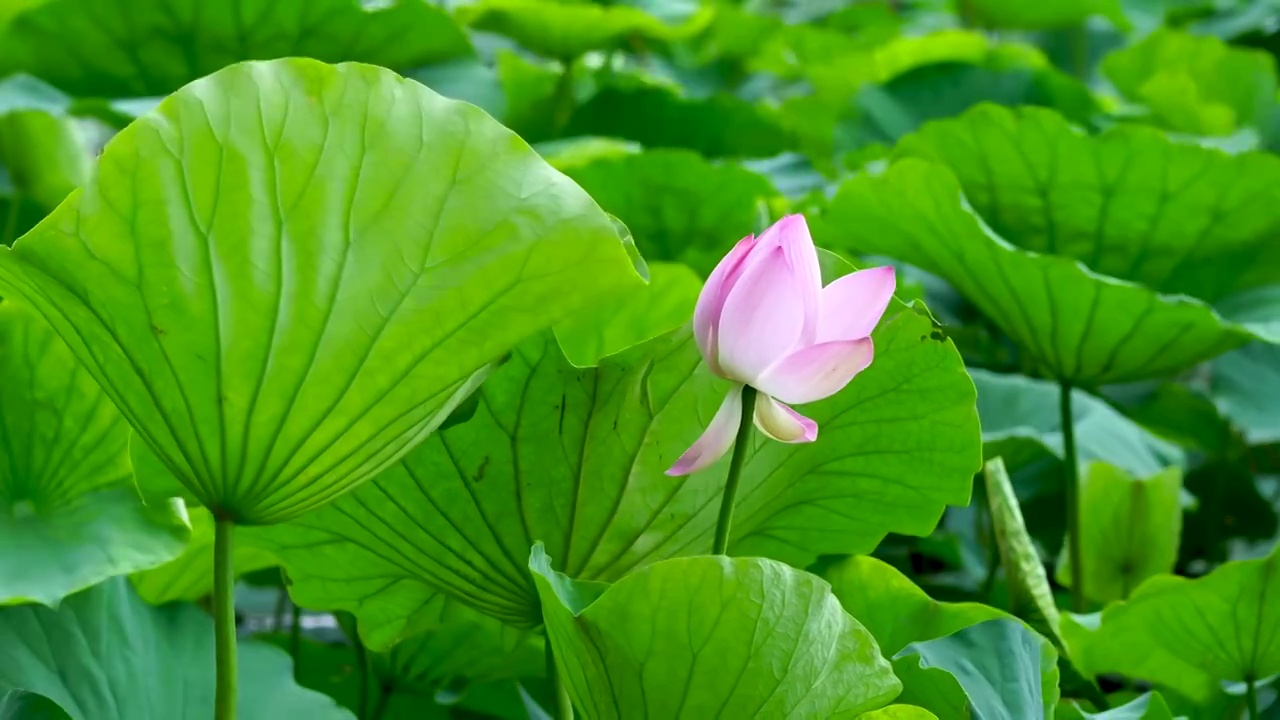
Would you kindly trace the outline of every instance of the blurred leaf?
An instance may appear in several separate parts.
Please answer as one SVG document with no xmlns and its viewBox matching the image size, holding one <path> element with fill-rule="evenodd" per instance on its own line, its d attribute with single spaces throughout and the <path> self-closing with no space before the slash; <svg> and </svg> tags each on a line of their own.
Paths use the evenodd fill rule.
<svg viewBox="0 0 1280 720">
<path fill-rule="evenodd" d="M 1172 572 L 1178 556 L 1178 545 L 1182 527 L 1182 474 L 1179 468 L 1168 468 L 1148 477 L 1135 477 L 1118 468 L 1102 462 L 1094 462 L 1085 467 L 1079 490 L 1081 547 L 1084 563 L 1083 592 L 1090 600 L 1102 604 L 1128 597 L 1131 591 L 1148 578 L 1158 574 Z M 1069 587 L 1071 578 L 1069 557 L 1063 552 L 1056 567 L 1055 578 L 1060 585 Z"/>
<path fill-rule="evenodd" d="M 470 45 L 464 33 L 445 12 L 421 0 L 388 0 L 369 10 L 360 0 L 242 0 L 232 3 L 208 3 L 201 0 L 50 0 L 17 14 L 7 28 L 0 27 L 0 74 L 28 72 L 74 95 L 104 97 L 164 96 L 191 81 L 239 61 L 303 55 L 327 62 L 356 61 L 403 70 L 470 54 Z"/>
<path fill-rule="evenodd" d="M 1008 617 L 1003 611 L 976 602 L 946 603 L 933 600 L 907 577 L 887 563 L 869 556 L 852 556 L 823 571 L 823 576 L 832 586 L 832 591 L 845 609 L 871 632 L 885 657 L 892 657 L 911 643 L 932 640 L 993 618 Z"/>
<path fill-rule="evenodd" d="M 1277 89 L 1276 61 L 1265 52 L 1231 46 L 1214 37 L 1187 34 L 1176 30 L 1159 29 L 1131 47 L 1114 52 L 1103 60 L 1102 68 L 1104 73 L 1127 98 L 1147 106 L 1158 124 L 1176 131 L 1212 135 L 1229 134 L 1242 127 L 1260 125 L 1275 106 Z"/>
<path fill-rule="evenodd" d="M 1127 600 L 1109 605 L 1100 616 L 1077 616 L 1063 622 L 1063 632 L 1073 660 L 1089 674 L 1114 672 L 1169 688 L 1198 701 L 1207 701 L 1222 683 L 1265 678 L 1280 672 L 1280 569 L 1280 551 L 1274 550 L 1267 558 L 1229 562 L 1196 580 L 1167 575 L 1156 576 L 1143 583 Z"/>
<path fill-rule="evenodd" d="M 603 209 L 621 219 L 631 231 L 642 255 L 647 259 L 681 261 L 705 276 L 738 239 L 760 230 L 760 204 L 777 194 L 768 180 L 738 165 L 711 163 L 695 153 L 679 150 L 653 150 L 635 154 L 603 158 L 585 164 L 560 167 L 564 172 L 590 194 Z"/>
<path fill-rule="evenodd" d="M 62 707 L 73 720 L 131 720 L 202 717 L 214 704 L 214 636 L 212 619 L 192 604 L 171 604 L 156 609 L 137 597 L 126 580 L 118 577 L 68 598 L 55 610 L 33 605 L 0 609 L 0 692 L 20 688 L 48 697 Z M 238 715 L 245 720 L 278 720 L 282 718 L 308 718 L 312 720 L 350 720 L 354 717 L 325 696 L 293 685 L 288 655 L 262 642 L 238 642 Z"/>
<path fill-rule="evenodd" d="M 856 239 L 839 249 L 889 255 L 945 277 L 1019 345 L 1045 374 L 1085 385 L 1140 379 L 1175 372 L 1255 338 L 1250 328 L 1227 322 L 1206 304 L 1185 296 L 1161 295 L 1144 287 L 1097 275 L 1070 258 L 1030 252 L 1005 242 L 966 206 L 958 183 L 945 168 L 914 159 L 898 161 L 881 177 L 855 176 L 841 187 L 824 217 L 825 225 L 857 230 Z"/>
<path fill-rule="evenodd" d="M 630 288 L 622 294 L 603 300 L 555 327 L 555 335 L 566 357 L 574 366 L 583 367 L 595 365 L 602 359 L 670 331 L 690 321 L 703 282 L 689 267 L 676 263 L 651 263 L 649 267 L 650 275 L 649 284 L 641 288 Z"/>
<path fill-rule="evenodd" d="M 388 471 L 329 505 L 283 526 L 249 530 L 281 558 L 293 583 L 291 593 L 305 607 L 349 609 L 361 618 L 361 632 L 370 645 L 383 646 L 404 633 L 405 620 L 434 586 L 485 613 L 526 628 L 541 622 L 532 579 L 516 563 L 524 549 L 540 539 L 564 558 L 564 567 L 582 579 L 611 581 L 664 558 L 707 552 L 729 459 L 688 478 L 672 479 L 663 474 L 698 435 L 723 399 L 727 386 L 705 368 L 688 327 L 604 360 L 597 369 L 572 368 L 549 337 L 523 344 L 479 389 L 480 407 L 471 421 L 432 435 Z M 953 346 L 931 336 L 934 326 L 924 314 L 898 306 L 873 334 L 878 359 L 841 393 L 803 408 L 821 427 L 823 443 L 792 445 L 757 439 L 742 476 L 730 548 L 734 554 L 773 557 L 803 567 L 822 554 L 869 552 L 889 532 L 927 536 L 948 505 L 965 505 L 981 453 L 972 387 Z"/>
<path fill-rule="evenodd" d="M 923 708 L 910 705 L 895 704 L 859 715 L 857 720 L 938 720 L 936 715 Z"/>
<path fill-rule="evenodd" d="M 992 619 L 960 630 L 948 636 L 910 645 L 895 656 L 892 666 L 904 685 L 898 701 L 923 707 L 943 718 L 1051 718 L 1059 698 L 1057 656 L 1052 644 L 1015 619 Z"/>
<path fill-rule="evenodd" d="M 1023 0 L 963 0 L 972 10 L 976 21 L 997 28 L 1032 30 L 1075 26 L 1084 22 L 1091 16 L 1097 15 L 1105 17 L 1121 28 L 1127 28 L 1128 22 L 1124 15 L 1119 0 L 1038 0 L 1034 3 Z"/>
<path fill-rule="evenodd" d="M 423 84 L 444 96 L 474 104 L 496 119 L 503 120 L 507 113 L 507 101 L 503 86 L 496 69 L 473 57 L 466 57 L 417 68 L 405 73 L 407 77 Z"/>
<path fill-rule="evenodd" d="M 0 303 L 0 597 L 0 605 L 31 602 L 54 606 L 66 596 L 115 576 L 153 567 L 176 557 L 182 550 L 190 531 L 180 505 L 143 506 L 132 484 L 128 453 L 128 425 L 48 324 L 33 312 L 8 300 Z"/>
<path fill-rule="evenodd" d="M 162 565 L 133 574 L 130 578 L 135 590 L 146 602 L 156 605 L 177 601 L 197 601 L 213 591 L 214 520 L 211 512 L 197 505 L 187 507 L 191 524 L 191 537 L 181 555 Z M 239 542 L 234 548 L 234 571 L 236 576 L 277 565 L 275 560 L 269 553 Z"/>
<path fill-rule="evenodd" d="M 10 690 L 0 697 L 0 720 L 70 720 L 70 716 L 54 702 L 45 696 L 23 690 Z"/>
<path fill-rule="evenodd" d="M 1159 435 L 1187 448 L 1212 456 L 1226 456 L 1241 442 L 1232 426 L 1214 405 L 1213 401 L 1197 390 L 1182 384 L 1164 383 L 1137 404 L 1123 407 L 1125 414 Z M 1128 471 L 1138 474 L 1153 472 L 1155 468 L 1138 469 L 1126 466 Z M 1233 355 L 1234 351 L 1211 361 L 1211 367 L 1223 357 Z M 1179 464 L 1172 460 L 1163 464 Z"/>
<path fill-rule="evenodd" d="M 1248 444 L 1259 445 L 1280 441 L 1280 378 L 1280 348 L 1265 343 L 1252 343 L 1215 359 L 1210 366 L 1210 393 L 1218 410 L 1240 430 Z"/>
<path fill-rule="evenodd" d="M 473 28 L 497 33 L 511 38 L 524 47 L 546 57 L 566 60 L 578 57 L 590 51 L 611 49 L 631 40 L 663 42 L 687 37 L 698 30 L 707 15 L 699 15 L 680 26 L 669 25 L 638 8 L 620 4 L 605 6 L 585 3 L 557 2 L 545 0 L 481 0 L 475 4 L 466 5 L 459 9 L 459 16 Z"/>
<path fill-rule="evenodd" d="M 969 371 L 978 390 L 978 407 L 984 434 L 984 457 L 1002 457 L 1007 468 L 1013 471 L 1049 456 L 1060 463 L 1063 454 L 1059 405 L 1061 389 L 1058 384 L 1015 375 L 998 374 L 975 368 Z M 1131 473 L 1144 476 L 1153 474 L 1170 465 L 1182 465 L 1186 460 L 1178 447 L 1153 435 L 1094 395 L 1075 388 L 1071 397 L 1078 458 L 1082 463 L 1103 459 Z"/>
<path fill-rule="evenodd" d="M 842 609 L 823 580 L 778 562 L 763 559 L 705 556 L 661 561 L 612 584 L 578 581 L 554 571 L 541 543 L 535 546 L 530 560 L 557 666 L 578 709 L 591 718 L 706 717 L 715 712 L 729 717 L 803 717 L 850 718 L 889 703 L 900 687 L 870 634 Z"/>
<path fill-rule="evenodd" d="M 1173 720 L 1173 715 L 1162 696 L 1156 692 L 1147 692 L 1123 705 L 1096 713 L 1088 712 L 1080 708 L 1076 702 L 1064 701 L 1058 708 L 1054 720 Z"/>
</svg>

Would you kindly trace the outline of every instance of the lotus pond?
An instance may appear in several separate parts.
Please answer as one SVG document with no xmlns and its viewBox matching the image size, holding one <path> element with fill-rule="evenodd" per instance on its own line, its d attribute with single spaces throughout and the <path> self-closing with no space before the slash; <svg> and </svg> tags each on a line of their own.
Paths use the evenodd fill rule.
<svg viewBox="0 0 1280 720">
<path fill-rule="evenodd" d="M 827 719 L 1276 720 L 1280 704 L 1280 2 L 1244 0 L 0 0 L 0 717 L 10 720 Z"/>
</svg>

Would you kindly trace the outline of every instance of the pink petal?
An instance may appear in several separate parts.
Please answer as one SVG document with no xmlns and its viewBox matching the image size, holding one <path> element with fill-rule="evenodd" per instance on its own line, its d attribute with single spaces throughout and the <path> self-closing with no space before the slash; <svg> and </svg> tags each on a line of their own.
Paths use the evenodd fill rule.
<svg viewBox="0 0 1280 720">
<path fill-rule="evenodd" d="M 801 404 L 820 400 L 836 393 L 851 381 L 854 376 L 871 364 L 874 355 L 873 344 L 869 337 L 852 340 L 827 342 L 800 349 L 768 369 L 754 386 L 761 391 L 788 403 Z"/>
<path fill-rule="evenodd" d="M 821 291 L 821 310 L 816 342 L 824 343 L 831 341 L 856 339 L 869 336 L 885 311 L 896 287 L 895 271 L 892 265 L 861 270 L 836 280 Z"/>
<path fill-rule="evenodd" d="M 762 252 L 776 246 L 783 248 L 787 262 L 796 276 L 795 288 L 800 294 L 805 313 L 800 339 L 801 344 L 811 344 L 817 340 L 821 302 L 821 271 L 816 250 L 804 217 L 798 213 L 783 217 L 766 230 L 758 241 Z"/>
<path fill-rule="evenodd" d="M 757 243 L 753 236 L 748 236 L 740 241 L 718 264 L 708 278 L 699 295 L 695 309 L 693 322 L 695 337 L 702 356 L 714 373 L 720 374 L 718 361 L 717 332 L 721 312 L 728 293 L 736 283 L 745 267 L 749 255 Z"/>
<path fill-rule="evenodd" d="M 742 386 L 736 384 L 728 394 L 705 431 L 665 474 L 669 476 L 682 476 L 701 470 L 712 464 L 726 453 L 732 445 L 740 424 L 742 408 Z"/>
<path fill-rule="evenodd" d="M 791 408 L 775 400 L 762 392 L 757 397 L 754 410 L 754 423 L 766 435 L 772 439 L 788 443 L 801 443 L 812 442 L 817 438 L 818 426 L 814 421 L 798 413 Z"/>
<path fill-rule="evenodd" d="M 785 251 L 780 247 L 775 247 L 759 258 L 753 258 L 729 294 L 722 311 L 717 333 L 720 366 L 726 377 L 747 384 L 753 384 L 763 371 L 790 353 L 799 339 L 804 318 L 803 298 L 794 274 L 785 260 Z"/>
</svg>

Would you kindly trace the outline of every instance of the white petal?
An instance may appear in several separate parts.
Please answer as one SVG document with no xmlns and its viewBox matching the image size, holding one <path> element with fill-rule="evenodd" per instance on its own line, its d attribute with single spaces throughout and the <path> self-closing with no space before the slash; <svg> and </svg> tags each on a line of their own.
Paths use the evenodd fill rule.
<svg viewBox="0 0 1280 720">
<path fill-rule="evenodd" d="M 787 443 L 805 443 L 814 441 L 817 437 L 818 427 L 814 421 L 798 413 L 791 408 L 778 402 L 764 393 L 759 393 L 755 404 L 754 415 L 755 426 L 772 439 Z"/>
</svg>

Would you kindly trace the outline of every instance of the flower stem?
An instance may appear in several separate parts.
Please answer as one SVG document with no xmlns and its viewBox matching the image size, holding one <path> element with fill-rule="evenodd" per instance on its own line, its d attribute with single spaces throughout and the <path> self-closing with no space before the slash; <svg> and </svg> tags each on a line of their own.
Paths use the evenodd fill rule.
<svg viewBox="0 0 1280 720">
<path fill-rule="evenodd" d="M 744 386 L 741 397 L 742 405 L 741 416 L 734 445 L 715 532 L 713 554 L 726 555 L 736 495 L 742 468 L 750 441 L 755 401 L 758 390 L 750 386 Z"/>
<path fill-rule="evenodd" d="M 1246 677 L 1246 700 L 1249 720 L 1259 720 L 1260 715 L 1255 681 L 1251 675 Z"/>
<path fill-rule="evenodd" d="M 236 629 L 234 601 L 233 536 L 234 523 L 228 519 L 218 518 L 215 527 L 214 574 L 214 603 L 216 672 L 215 720 L 236 720 L 237 689 Z"/>
<path fill-rule="evenodd" d="M 551 682 L 555 694 L 556 706 L 554 716 L 555 720 L 573 720 L 574 716 L 573 705 L 563 678 L 557 669 L 550 637 L 545 638 L 545 652 L 548 678 Z"/>
<path fill-rule="evenodd" d="M 1081 544 L 1079 496 L 1079 479 L 1072 406 L 1072 384 L 1064 380 L 1060 385 L 1061 430 L 1063 439 L 1064 465 L 1064 487 L 1066 500 L 1068 556 L 1071 580 L 1072 611 L 1079 613 L 1085 611 L 1084 577 Z"/>
</svg>

